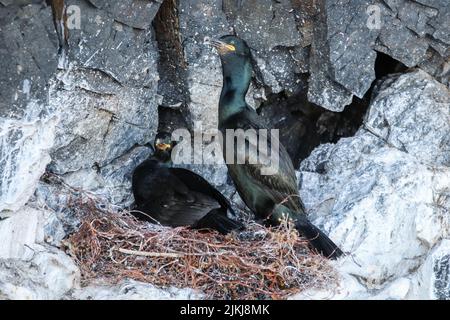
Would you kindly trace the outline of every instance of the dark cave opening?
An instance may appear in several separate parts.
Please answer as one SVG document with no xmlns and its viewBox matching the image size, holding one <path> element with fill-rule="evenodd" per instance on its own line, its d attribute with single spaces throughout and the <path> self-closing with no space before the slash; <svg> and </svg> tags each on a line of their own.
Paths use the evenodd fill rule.
<svg viewBox="0 0 450 320">
<path fill-rule="evenodd" d="M 266 121 L 269 128 L 279 129 L 281 143 L 285 146 L 293 161 L 295 168 L 299 167 L 302 160 L 308 157 L 313 150 L 322 143 L 335 143 L 341 138 L 353 136 L 361 126 L 371 101 L 373 90 L 377 82 L 386 76 L 395 73 L 405 72 L 408 68 L 400 62 L 381 52 L 377 52 L 377 56 L 374 69 L 377 77 L 363 98 L 354 97 L 352 103 L 341 112 L 333 112 L 309 102 L 307 98 L 307 74 L 300 75 L 303 84 L 293 95 L 287 96 L 285 92 L 270 95 L 257 111 Z"/>
<path fill-rule="evenodd" d="M 379 80 L 388 75 L 395 73 L 402 73 L 407 71 L 408 67 L 399 61 L 395 59 L 384 53 L 377 51 L 377 55 L 375 65 L 375 69 L 376 79 Z M 373 84 L 371 89 L 373 89 Z"/>
</svg>

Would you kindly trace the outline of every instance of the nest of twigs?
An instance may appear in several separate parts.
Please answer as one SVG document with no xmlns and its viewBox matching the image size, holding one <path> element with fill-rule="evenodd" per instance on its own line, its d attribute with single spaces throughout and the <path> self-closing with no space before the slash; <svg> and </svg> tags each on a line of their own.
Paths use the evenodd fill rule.
<svg viewBox="0 0 450 320">
<path fill-rule="evenodd" d="M 95 280 L 110 283 L 117 283 L 126 278 L 150 283 L 159 287 L 193 288 L 202 291 L 208 299 L 281 299 L 307 289 L 327 287 L 336 280 L 336 274 L 325 258 L 313 253 L 304 239 L 300 238 L 295 230 L 287 222 L 276 228 L 268 228 L 251 222 L 245 231 L 224 236 L 212 231 L 202 231 L 185 228 L 168 228 L 136 220 L 130 213 L 113 211 L 100 208 L 91 198 L 73 204 L 80 215 L 81 225 L 78 231 L 70 236 L 66 242 L 68 250 L 79 265 L 85 283 Z"/>
</svg>

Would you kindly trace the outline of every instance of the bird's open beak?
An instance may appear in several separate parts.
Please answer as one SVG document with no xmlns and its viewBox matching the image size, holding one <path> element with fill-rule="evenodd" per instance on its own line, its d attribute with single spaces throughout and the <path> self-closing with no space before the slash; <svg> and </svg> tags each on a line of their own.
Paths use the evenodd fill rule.
<svg viewBox="0 0 450 320">
<path fill-rule="evenodd" d="M 159 150 L 164 151 L 169 150 L 171 148 L 171 144 L 161 143 L 157 144 L 156 143 L 156 148 Z"/>
<path fill-rule="evenodd" d="M 212 39 L 208 41 L 209 44 L 215 48 L 216 48 L 219 54 L 225 54 L 227 53 L 236 51 L 236 50 L 235 46 L 226 43 L 222 41 Z"/>
</svg>

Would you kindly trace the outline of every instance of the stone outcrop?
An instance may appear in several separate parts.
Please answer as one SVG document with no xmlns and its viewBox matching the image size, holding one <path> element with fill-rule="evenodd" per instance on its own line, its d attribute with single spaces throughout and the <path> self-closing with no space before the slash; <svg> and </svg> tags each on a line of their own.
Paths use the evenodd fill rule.
<svg viewBox="0 0 450 320">
<path fill-rule="evenodd" d="M 449 235 L 450 178 L 448 140 L 450 133 L 450 91 L 423 71 L 416 71 L 391 77 L 383 82 L 374 97 L 363 125 L 354 137 L 341 139 L 337 144 L 325 144 L 315 149 L 310 157 L 301 164 L 300 194 L 315 222 L 326 230 L 351 256 L 340 262 L 338 268 L 346 275 L 355 278 L 364 289 L 359 296 L 377 293 L 381 296 L 390 297 L 386 290 L 402 289 L 403 295 L 394 298 L 433 298 L 446 296 L 447 281 L 441 282 L 449 272 L 444 251 Z M 424 270 L 429 270 L 424 277 Z"/>
</svg>

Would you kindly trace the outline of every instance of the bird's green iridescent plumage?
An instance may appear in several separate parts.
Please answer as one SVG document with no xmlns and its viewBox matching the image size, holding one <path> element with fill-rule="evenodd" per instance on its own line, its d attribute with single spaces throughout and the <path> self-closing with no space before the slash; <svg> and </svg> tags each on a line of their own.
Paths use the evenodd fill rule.
<svg viewBox="0 0 450 320">
<path fill-rule="evenodd" d="M 274 204 L 279 203 L 285 200 L 289 207 L 296 211 L 302 211 L 302 205 L 298 193 L 294 169 L 289 156 L 284 147 L 280 144 L 280 167 L 278 173 L 274 175 L 261 175 L 261 165 L 247 163 L 244 165 L 228 164 L 229 172 L 241 196 L 250 208 L 260 218 L 266 218 L 272 211 Z M 223 70 L 223 85 L 219 105 L 219 128 L 226 140 L 226 129 L 267 129 L 253 109 L 246 104 L 245 97 L 251 81 L 252 67 L 250 59 L 245 55 L 227 55 L 221 57 Z"/>
<path fill-rule="evenodd" d="M 252 73 L 252 67 L 249 61 L 245 61 L 232 62 L 228 62 L 227 68 L 236 72 L 227 73 L 227 74 L 223 79 L 223 89 L 220 96 L 219 113 L 219 122 L 224 122 L 233 115 L 243 111 L 248 107 L 245 101 L 245 96 L 248 90 L 250 84 Z"/>
<path fill-rule="evenodd" d="M 228 168 L 237 190 L 243 200 L 259 219 L 265 219 L 272 224 L 278 224 L 280 219 L 287 216 L 295 223 L 296 227 L 310 242 L 316 249 L 326 256 L 336 258 L 342 254 L 341 250 L 320 230 L 308 221 L 303 205 L 299 197 L 295 172 L 292 162 L 285 148 L 273 137 L 268 142 L 268 150 L 276 142 L 279 146 L 279 169 L 274 175 L 262 175 L 261 170 L 262 164 L 253 164 L 247 161 L 245 164 L 227 163 Z M 251 79 L 252 68 L 250 59 L 251 53 L 245 42 L 234 36 L 221 37 L 221 41 L 215 41 L 213 45 L 217 48 L 221 58 L 223 74 L 223 85 L 219 105 L 219 128 L 223 136 L 223 154 L 227 154 L 227 139 L 231 139 L 226 134 L 227 129 L 257 130 L 266 129 L 258 114 L 246 104 L 245 98 Z M 248 152 L 251 141 L 246 139 L 246 152 Z M 230 45 L 236 49 L 230 52 L 226 50 Z"/>
</svg>

